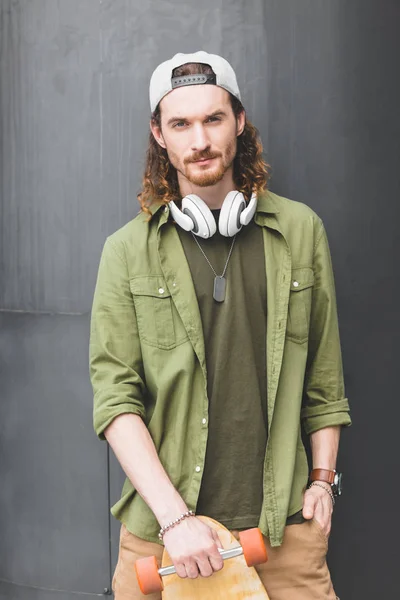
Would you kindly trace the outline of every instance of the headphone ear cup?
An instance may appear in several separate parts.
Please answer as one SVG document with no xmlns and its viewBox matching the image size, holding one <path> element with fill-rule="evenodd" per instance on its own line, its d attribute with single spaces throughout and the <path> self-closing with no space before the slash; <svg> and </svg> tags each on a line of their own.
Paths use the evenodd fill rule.
<svg viewBox="0 0 400 600">
<path fill-rule="evenodd" d="M 241 214 L 246 207 L 246 202 L 242 193 L 237 191 L 230 191 L 227 195 L 222 205 L 219 220 L 219 230 L 221 234 L 226 237 L 232 237 L 241 230 L 242 226 L 240 219 Z"/>
<path fill-rule="evenodd" d="M 191 218 L 194 224 L 194 226 L 192 230 L 193 234 L 206 239 L 212 236 L 216 233 L 217 227 L 213 214 L 205 202 L 198 196 L 194 194 L 189 194 L 182 199 L 181 208 L 181 212 Z"/>
<path fill-rule="evenodd" d="M 243 225 L 248 225 L 252 219 L 256 211 L 257 205 L 257 194 L 253 193 L 251 197 L 250 201 L 244 211 L 241 213 L 240 218 L 240 223 Z"/>
<path fill-rule="evenodd" d="M 187 231 L 191 231 L 195 225 L 192 219 L 187 215 L 182 213 L 181 211 L 172 200 L 168 204 L 169 209 L 173 218 L 178 225 L 183 229 Z"/>
</svg>

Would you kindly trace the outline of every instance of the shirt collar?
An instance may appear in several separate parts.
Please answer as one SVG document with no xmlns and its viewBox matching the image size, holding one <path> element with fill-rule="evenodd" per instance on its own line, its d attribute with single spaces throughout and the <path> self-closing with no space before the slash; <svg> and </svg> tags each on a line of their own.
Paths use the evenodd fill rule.
<svg viewBox="0 0 400 600">
<path fill-rule="evenodd" d="M 276 201 L 273 194 L 268 191 L 270 190 L 262 190 L 258 195 L 256 213 L 269 213 L 276 214 L 280 212 Z"/>
<path fill-rule="evenodd" d="M 160 208 L 166 204 L 160 201 L 154 201 L 148 208 L 152 215 L 153 216 L 157 213 Z"/>
</svg>

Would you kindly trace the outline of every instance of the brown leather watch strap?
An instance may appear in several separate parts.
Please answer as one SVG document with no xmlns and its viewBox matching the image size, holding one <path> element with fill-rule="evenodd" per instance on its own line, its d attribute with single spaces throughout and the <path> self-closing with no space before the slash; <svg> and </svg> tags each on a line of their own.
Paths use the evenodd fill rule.
<svg viewBox="0 0 400 600">
<path fill-rule="evenodd" d="M 313 469 L 310 475 L 310 479 L 313 483 L 313 481 L 323 481 L 330 484 L 333 484 L 336 472 L 335 470 L 319 469 Z"/>
</svg>

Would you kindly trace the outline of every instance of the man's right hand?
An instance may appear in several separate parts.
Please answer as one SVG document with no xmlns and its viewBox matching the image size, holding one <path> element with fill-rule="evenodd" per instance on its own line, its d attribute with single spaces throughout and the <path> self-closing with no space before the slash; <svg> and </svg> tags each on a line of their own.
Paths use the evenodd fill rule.
<svg viewBox="0 0 400 600">
<path fill-rule="evenodd" d="M 199 574 L 204 577 L 208 577 L 223 568 L 223 560 L 218 550 L 222 545 L 217 532 L 196 517 L 188 517 L 175 526 L 165 532 L 163 539 L 165 547 L 169 554 L 179 577 L 184 578 L 197 578 Z"/>
<path fill-rule="evenodd" d="M 105 436 L 132 485 L 150 508 L 160 524 L 168 523 L 178 515 L 188 512 L 187 505 L 172 484 L 159 458 L 152 438 L 142 418 L 137 414 L 121 413 L 105 430 Z M 217 533 L 199 519 L 193 516 L 184 519 L 179 523 L 165 532 L 163 538 L 165 546 L 175 566 L 178 576 L 195 578 L 200 574 L 206 577 L 223 567 L 223 561 L 216 546 L 222 547 Z M 137 461 L 137 455 L 142 458 Z"/>
</svg>

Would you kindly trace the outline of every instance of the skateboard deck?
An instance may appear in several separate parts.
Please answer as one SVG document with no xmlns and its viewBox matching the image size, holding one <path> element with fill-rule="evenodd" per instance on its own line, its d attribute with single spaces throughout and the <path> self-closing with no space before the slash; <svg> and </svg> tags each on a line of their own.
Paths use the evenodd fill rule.
<svg viewBox="0 0 400 600">
<path fill-rule="evenodd" d="M 174 573 L 163 578 L 164 590 L 162 594 L 162 600 L 228 600 L 269 600 L 269 597 L 254 567 L 247 566 L 244 556 L 242 555 L 225 560 L 223 569 L 214 573 L 209 577 L 203 577 L 199 576 L 195 579 L 181 578 Z M 224 549 L 232 548 L 239 545 L 238 540 L 223 525 L 208 517 L 199 516 L 198 518 L 217 531 Z M 166 550 L 164 550 L 162 560 L 162 567 L 169 566 L 172 562 Z"/>
</svg>

